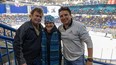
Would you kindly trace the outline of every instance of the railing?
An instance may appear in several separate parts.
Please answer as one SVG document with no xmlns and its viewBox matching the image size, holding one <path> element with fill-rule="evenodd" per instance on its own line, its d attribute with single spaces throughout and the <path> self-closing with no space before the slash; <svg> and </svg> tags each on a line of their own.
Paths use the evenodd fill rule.
<svg viewBox="0 0 116 65">
<path fill-rule="evenodd" d="M 13 42 L 14 40 L 13 38 L 15 34 L 16 31 L 16 29 L 14 29 L 6 25 L 4 25 L 0 23 L 0 29 L 2 29 L 3 32 L 3 34 L 0 34 L 0 42 L 2 41 L 5 44 L 5 46 L 1 46 L 1 43 L 0 43 L 0 65 L 3 65 L 3 63 L 4 61 L 3 61 L 3 57 L 5 57 L 6 56 L 8 60 L 7 63 L 8 63 L 7 65 L 18 65 L 16 64 L 16 60 L 13 52 L 15 51 L 13 51 L 13 47 L 9 47 L 8 44 L 12 45 Z M 113 64 L 105 63 L 105 62 L 95 61 L 95 60 L 93 61 L 94 65 L 98 64 L 97 65 L 113 65 Z M 11 64 L 11 60 L 10 60 L 10 54 L 12 54 L 13 53 L 13 56 L 14 56 L 14 62 L 13 62 L 14 64 Z M 1 50 L 5 49 L 6 50 L 5 53 L 2 53 Z M 9 31 L 10 31 L 10 32 Z M 9 33 L 8 32 L 9 32 Z"/>
<path fill-rule="evenodd" d="M 5 61 L 9 64 L 7 65 L 14 65 L 11 63 L 11 59 L 10 56 L 13 55 L 13 57 L 14 59 L 13 58 L 15 65 L 16 65 L 16 64 L 15 60 L 16 62 L 14 55 L 13 51 L 14 53 L 13 49 L 12 44 L 14 40 L 13 38 L 16 31 L 17 30 L 6 25 L 4 25 L 0 23 L 0 31 L 1 29 L 0 36 L 0 65 L 3 65 L 4 63 L 4 59 L 8 61 Z M 7 46 L 10 45 L 11 45 L 11 47 Z M 2 46 L 3 45 L 5 46 Z"/>
<path fill-rule="evenodd" d="M 115 64 L 105 63 L 105 62 L 93 61 L 95 64 L 96 65 L 96 64 L 99 65 L 113 65 Z"/>
</svg>

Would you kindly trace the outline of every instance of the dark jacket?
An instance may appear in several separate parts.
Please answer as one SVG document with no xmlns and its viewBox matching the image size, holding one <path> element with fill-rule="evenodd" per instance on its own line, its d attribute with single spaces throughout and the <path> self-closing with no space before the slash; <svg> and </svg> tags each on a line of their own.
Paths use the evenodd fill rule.
<svg viewBox="0 0 116 65">
<path fill-rule="evenodd" d="M 60 33 L 56 27 L 56 25 L 52 30 L 52 32 L 51 33 L 47 33 L 46 29 L 45 28 L 43 32 L 42 30 L 42 65 L 61 65 L 61 42 Z"/>
<path fill-rule="evenodd" d="M 18 63 L 19 65 L 25 63 L 29 63 L 33 61 L 36 57 L 40 57 L 41 48 L 41 30 L 42 26 L 40 23 L 40 30 L 39 28 L 40 34 L 38 35 L 37 35 L 35 30 L 33 26 L 31 21 L 27 21 L 29 22 L 26 22 L 21 26 L 20 27 L 16 32 L 16 35 L 15 35 L 13 47 L 14 47 L 14 51 L 16 58 L 18 61 Z"/>
</svg>

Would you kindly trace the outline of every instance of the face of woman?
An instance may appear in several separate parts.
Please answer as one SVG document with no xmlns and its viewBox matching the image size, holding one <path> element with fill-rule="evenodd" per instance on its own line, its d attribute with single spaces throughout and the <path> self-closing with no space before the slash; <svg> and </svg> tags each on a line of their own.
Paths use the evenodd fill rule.
<svg viewBox="0 0 116 65">
<path fill-rule="evenodd" d="M 45 25 L 45 29 L 46 27 L 47 31 L 51 31 L 54 26 L 54 23 L 52 22 L 46 22 Z"/>
</svg>

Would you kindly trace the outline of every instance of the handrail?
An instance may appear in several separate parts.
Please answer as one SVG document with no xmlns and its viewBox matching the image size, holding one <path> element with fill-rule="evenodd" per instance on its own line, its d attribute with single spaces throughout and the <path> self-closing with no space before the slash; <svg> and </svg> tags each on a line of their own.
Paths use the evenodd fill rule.
<svg viewBox="0 0 116 65">
<path fill-rule="evenodd" d="M 11 40 L 9 41 L 14 41 L 14 39 L 12 38 L 10 38 L 6 36 L 1 36 L 0 34 L 0 38 L 2 39 Z"/>
<path fill-rule="evenodd" d="M 96 61 L 94 60 L 93 62 L 98 64 L 107 65 L 115 65 L 113 64 L 102 62 Z"/>
<path fill-rule="evenodd" d="M 0 28 L 4 29 L 3 30 L 3 35 L 0 35 L 0 39 L 3 39 L 1 40 L 5 42 L 2 43 L 5 43 L 5 47 L 0 46 L 0 49 L 6 49 L 6 52 L 5 53 L 1 53 L 0 51 L 0 61 L 2 65 L 3 65 L 3 62 L 2 57 L 6 56 L 8 59 L 8 65 L 12 65 L 11 64 L 10 60 L 11 62 L 10 58 L 10 54 L 14 52 L 13 50 L 14 49 L 10 47 L 10 49 L 7 44 L 9 43 L 7 42 L 10 41 L 12 42 L 8 42 L 12 44 L 14 40 L 13 37 L 13 32 L 16 32 L 16 29 L 13 28 L 4 24 L 1 24 L 0 22 Z M 10 36 L 7 36 L 7 31 L 6 30 L 10 31 Z M 15 56 L 14 55 L 15 65 L 17 65 L 16 62 Z M 9 50 L 10 50 L 10 51 L 9 52 Z"/>
<path fill-rule="evenodd" d="M 17 30 L 13 28 L 4 24 L 0 23 L 0 27 L 10 30 L 14 31 L 15 33 L 16 31 Z"/>
<path fill-rule="evenodd" d="M 102 62 L 94 60 L 93 59 L 93 63 L 99 64 L 102 65 L 100 64 L 105 65 L 114 65 L 114 64 Z M 86 61 L 88 60 L 86 59 L 85 59 Z"/>
<path fill-rule="evenodd" d="M 0 47 L 0 49 L 6 49 L 6 47 Z M 7 48 L 10 49 L 14 49 L 12 48 Z"/>
<path fill-rule="evenodd" d="M 5 53 L 1 55 L 3 56 L 3 57 L 7 55 L 7 53 Z M 12 53 L 14 51 L 9 51 L 9 53 Z"/>
</svg>

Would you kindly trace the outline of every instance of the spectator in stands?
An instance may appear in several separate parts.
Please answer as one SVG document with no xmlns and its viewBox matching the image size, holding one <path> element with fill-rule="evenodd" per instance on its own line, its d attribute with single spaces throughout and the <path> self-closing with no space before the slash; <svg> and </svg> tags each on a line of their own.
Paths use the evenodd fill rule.
<svg viewBox="0 0 116 65">
<path fill-rule="evenodd" d="M 43 12 L 41 8 L 35 8 L 31 11 L 30 16 L 31 20 L 27 22 L 26 22 L 19 27 L 16 33 L 14 40 L 14 45 L 13 43 L 14 51 L 15 55 L 19 65 L 41 65 L 41 60 L 40 62 L 41 54 L 41 32 L 43 27 L 42 26 L 40 23 L 42 19 L 43 15 Z"/>
<path fill-rule="evenodd" d="M 50 15 L 46 15 L 44 18 L 45 26 L 44 30 L 42 32 L 42 65 L 61 65 L 61 56 L 62 58 L 61 53 L 61 44 L 60 33 L 54 23 L 55 21 L 54 17 Z"/>
<path fill-rule="evenodd" d="M 83 41 L 84 42 L 87 44 L 88 52 L 88 56 L 87 60 L 86 65 L 92 65 L 93 55 L 93 48 L 92 41 L 88 33 L 88 32 L 83 24 L 81 24 L 81 23 L 74 20 L 73 19 L 72 15 L 71 14 L 71 10 L 67 7 L 61 7 L 59 10 L 59 15 L 60 19 L 63 24 L 60 25 L 59 28 L 58 28 L 61 33 L 61 39 L 63 43 L 63 54 L 65 61 L 65 65 L 85 65 L 84 50 L 84 45 Z"/>
<path fill-rule="evenodd" d="M 1 27 L 0 29 L 0 35 L 4 34 L 3 33 L 3 31 Z"/>
</svg>

